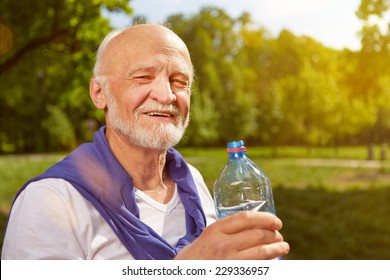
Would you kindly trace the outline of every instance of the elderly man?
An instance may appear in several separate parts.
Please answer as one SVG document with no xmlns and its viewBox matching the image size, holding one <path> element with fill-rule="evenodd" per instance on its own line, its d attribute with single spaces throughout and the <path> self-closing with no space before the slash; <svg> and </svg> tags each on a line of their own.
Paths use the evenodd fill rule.
<svg viewBox="0 0 390 280">
<path fill-rule="evenodd" d="M 90 95 L 96 107 L 105 111 L 106 125 L 96 132 L 92 143 L 83 144 L 64 159 L 39 176 L 26 183 L 18 193 L 10 214 L 2 254 L 2 259 L 271 259 L 283 256 L 290 250 L 279 232 L 282 224 L 278 218 L 268 213 L 244 212 L 216 221 L 213 201 L 200 173 L 185 161 L 173 147 L 179 142 L 189 122 L 190 98 L 193 70 L 189 52 L 184 42 L 172 31 L 160 25 L 144 24 L 134 26 L 119 32 L 109 34 L 99 48 L 93 77 L 90 83 Z"/>
</svg>

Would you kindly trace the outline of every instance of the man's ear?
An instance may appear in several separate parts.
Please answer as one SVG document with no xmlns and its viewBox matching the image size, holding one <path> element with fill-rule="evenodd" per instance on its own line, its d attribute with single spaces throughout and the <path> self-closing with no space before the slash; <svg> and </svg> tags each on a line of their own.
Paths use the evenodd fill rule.
<svg viewBox="0 0 390 280">
<path fill-rule="evenodd" d="M 103 110 L 105 109 L 107 105 L 106 101 L 101 84 L 95 79 L 91 79 L 90 84 L 90 95 L 93 102 L 95 106 L 99 109 Z"/>
</svg>

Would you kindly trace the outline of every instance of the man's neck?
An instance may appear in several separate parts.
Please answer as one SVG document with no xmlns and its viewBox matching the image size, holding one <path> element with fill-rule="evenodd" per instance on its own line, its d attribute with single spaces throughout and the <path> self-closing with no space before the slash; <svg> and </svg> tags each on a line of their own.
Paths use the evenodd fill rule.
<svg viewBox="0 0 390 280">
<path fill-rule="evenodd" d="M 133 178 L 134 186 L 158 202 L 166 204 L 170 201 L 174 193 L 174 188 L 175 184 L 165 169 L 166 155 L 167 150 L 161 150 L 149 149 L 130 144 L 124 137 L 111 129 L 106 129 L 106 135 L 108 143 L 115 156 L 129 175 Z"/>
</svg>

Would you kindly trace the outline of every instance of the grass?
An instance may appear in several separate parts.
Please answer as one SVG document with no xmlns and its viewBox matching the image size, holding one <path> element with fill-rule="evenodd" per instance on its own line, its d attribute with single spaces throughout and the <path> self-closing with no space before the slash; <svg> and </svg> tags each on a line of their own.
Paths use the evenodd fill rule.
<svg viewBox="0 0 390 280">
<path fill-rule="evenodd" d="M 57 154 L 39 154 L 35 155 L 0 155 L 0 211 L 4 213 L 8 213 L 9 208 L 16 192 L 27 180 L 43 172 L 50 166 L 63 158 L 65 155 Z"/>
<path fill-rule="evenodd" d="M 336 154 L 333 149 L 320 148 L 307 149 L 296 147 L 284 147 L 277 150 L 277 157 L 270 148 L 249 147 L 247 155 L 264 170 L 272 182 L 277 214 L 284 221 L 283 235 L 290 244 L 291 250 L 286 259 L 390 259 L 390 224 L 388 220 L 390 213 L 390 161 L 366 161 L 366 147 L 341 147 Z M 4 230 L 6 218 L 15 193 L 26 180 L 40 173 L 65 155 L 60 154 L 48 155 L 0 156 L 0 231 Z M 210 190 L 216 178 L 228 159 L 224 148 L 179 148 L 184 157 L 201 171 Z"/>
</svg>

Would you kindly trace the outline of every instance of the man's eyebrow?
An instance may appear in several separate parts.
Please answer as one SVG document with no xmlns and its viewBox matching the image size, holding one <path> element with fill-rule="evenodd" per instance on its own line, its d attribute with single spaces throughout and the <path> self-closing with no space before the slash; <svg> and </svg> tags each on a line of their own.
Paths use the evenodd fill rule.
<svg viewBox="0 0 390 280">
<path fill-rule="evenodd" d="M 126 76 L 130 76 L 137 72 L 142 71 L 148 71 L 155 70 L 155 67 L 153 66 L 144 66 L 143 65 L 139 66 L 132 67 L 126 72 Z"/>
<path fill-rule="evenodd" d="M 191 73 L 190 70 L 186 67 L 176 67 L 178 68 L 173 69 L 173 74 L 176 75 L 181 75 L 186 77 L 189 78 L 191 77 Z"/>
</svg>

